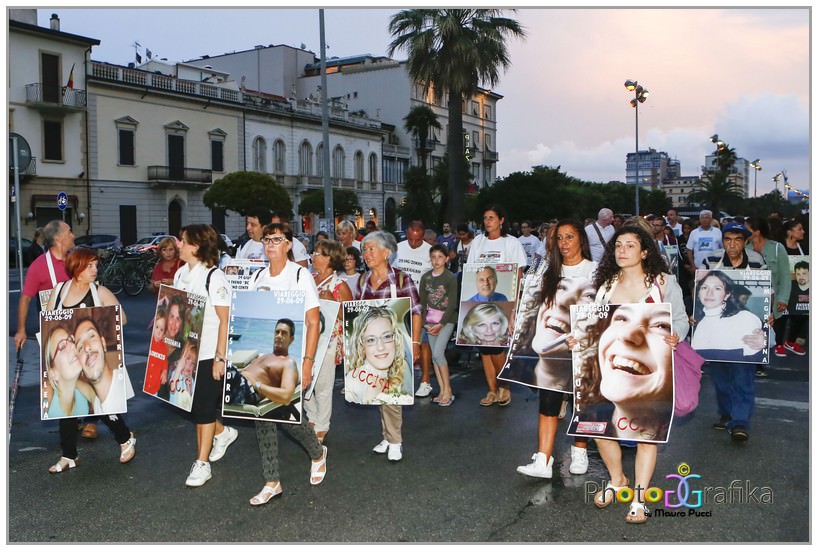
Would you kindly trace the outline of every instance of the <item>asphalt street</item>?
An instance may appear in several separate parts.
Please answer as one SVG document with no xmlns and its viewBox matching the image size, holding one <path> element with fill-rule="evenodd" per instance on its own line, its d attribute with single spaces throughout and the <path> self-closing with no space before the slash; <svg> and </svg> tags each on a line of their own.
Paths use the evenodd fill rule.
<svg viewBox="0 0 818 551">
<path fill-rule="evenodd" d="M 698 508 L 681 507 L 685 517 L 655 514 L 644 526 L 625 524 L 626 504 L 596 509 L 588 493 L 606 481 L 605 469 L 593 443 L 590 447 L 590 467 L 586 476 L 569 475 L 570 439 L 563 434 L 568 420 L 561 421 L 552 480 L 531 479 L 516 473 L 516 466 L 527 463 L 536 449 L 537 398 L 527 387 L 512 385 L 513 404 L 505 408 L 478 406 L 487 388 L 477 359 L 453 367 L 454 405 L 442 409 L 426 398 L 404 409 L 404 459 L 395 465 L 369 451 L 381 438 L 377 408 L 349 405 L 335 391 L 326 480 L 318 487 L 309 486 L 309 458 L 301 447 L 286 436 L 279 437 L 283 496 L 258 509 L 247 502 L 264 484 L 253 424 L 227 421 L 239 429 L 239 437 L 221 461 L 213 464 L 213 479 L 198 490 L 183 485 L 195 453 L 195 431 L 186 414 L 138 391 L 126 417 L 138 440 L 136 458 L 126 466 L 118 463 L 119 448 L 101 423 L 98 439 L 80 441 L 78 468 L 53 476 L 46 469 L 59 458 L 57 422 L 38 420 L 37 348 L 30 339 L 22 353 L 22 374 L 8 451 L 8 542 L 692 542 L 800 542 L 809 541 L 809 357 L 774 358 L 769 377 L 757 380 L 757 401 L 749 442 L 733 443 L 726 432 L 710 428 L 717 416 L 712 383 L 705 371 L 699 407 L 691 417 L 674 421 L 668 445 L 660 445 L 653 484 L 664 490 L 677 490 L 677 481 L 667 478 L 684 462 L 701 478 L 690 482 L 691 490 L 709 490 L 709 501 Z M 141 389 L 148 345 L 147 324 L 153 314 L 153 297 L 146 291 L 138 297 L 120 297 L 130 320 L 125 329 L 126 362 L 135 389 Z M 11 292 L 9 304 L 10 334 L 16 329 L 16 294 Z M 634 449 L 624 448 L 626 472 L 633 473 Z M 10 338 L 9 386 L 14 379 L 16 360 Z M 769 495 L 771 503 L 758 502 L 761 495 Z M 338 372 L 336 389 L 343 384 Z"/>
</svg>

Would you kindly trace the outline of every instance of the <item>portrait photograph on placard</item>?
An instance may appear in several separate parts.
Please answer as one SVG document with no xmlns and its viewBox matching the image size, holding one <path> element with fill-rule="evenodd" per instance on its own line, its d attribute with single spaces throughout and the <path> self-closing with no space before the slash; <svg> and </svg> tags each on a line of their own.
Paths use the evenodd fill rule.
<svg viewBox="0 0 818 551">
<path fill-rule="evenodd" d="M 524 278 L 522 295 L 518 305 L 510 351 L 506 363 L 497 378 L 533 387 L 567 393 L 573 393 L 571 378 L 571 352 L 566 342 L 570 329 L 569 306 L 593 302 L 596 295 L 593 281 L 587 278 L 561 278 L 552 304 L 543 303 L 542 282 L 547 263 L 541 262 L 535 273 L 528 273 Z"/>
<path fill-rule="evenodd" d="M 259 259 L 229 259 L 220 266 L 224 274 L 233 291 L 248 290 L 251 278 L 258 270 L 268 267 L 269 263 L 267 260 Z"/>
<path fill-rule="evenodd" d="M 287 423 L 300 423 L 302 418 L 302 361 L 305 343 L 305 296 L 303 291 L 273 290 L 269 291 L 234 291 L 231 300 L 227 362 L 223 388 L 222 411 L 224 417 L 228 417 Z"/>
<path fill-rule="evenodd" d="M 344 351 L 344 393 L 347 402 L 365 405 L 378 405 L 385 404 L 410 405 L 414 403 L 413 359 L 411 340 L 411 298 L 404 298 L 349 301 L 343 303 Z"/>
<path fill-rule="evenodd" d="M 572 333 L 578 342 L 573 351 L 573 374 L 574 410 L 568 430 L 569 435 L 628 441 L 662 443 L 667 441 L 673 419 L 674 393 L 673 355 L 671 345 L 664 340 L 672 334 L 671 305 L 666 303 L 639 303 L 620 305 L 607 305 L 590 303 L 570 306 Z"/>
<path fill-rule="evenodd" d="M 125 368 L 122 344 L 122 328 L 119 305 L 86 308 L 62 309 L 40 312 L 41 343 L 40 348 L 41 358 L 40 411 L 42 420 L 67 418 L 104 414 L 121 414 L 127 411 L 127 399 L 133 396 L 133 390 Z"/>
<path fill-rule="evenodd" d="M 724 270 L 697 270 L 695 276 L 693 320 L 691 346 L 704 358 L 709 361 L 760 363 L 769 364 L 769 349 L 768 345 L 769 329 L 768 321 L 771 311 L 771 272 L 767 270 L 745 270 L 728 269 Z"/>
<path fill-rule="evenodd" d="M 309 399 L 312 395 L 316 381 L 317 381 L 327 354 L 335 354 L 335 350 L 328 350 L 336 322 L 342 327 L 342 322 L 338 314 L 342 304 L 333 300 L 319 299 L 320 311 L 320 331 L 313 365 L 312 380 L 309 387 L 304 394 L 305 399 Z M 343 362 L 342 358 L 337 358 L 336 364 Z M 342 330 L 339 330 L 339 335 L 342 335 Z"/>
<path fill-rule="evenodd" d="M 157 304 L 154 317 L 143 389 L 145 393 L 158 398 L 185 411 L 191 411 L 197 373 L 200 341 L 206 297 L 165 285 L 161 285 L 158 293 Z"/>
<path fill-rule="evenodd" d="M 458 315 L 458 328 L 455 344 L 465 346 L 476 346 L 497 347 L 507 346 L 511 340 L 513 329 L 512 325 L 517 296 L 517 264 L 501 264 L 471 263 L 463 266 L 461 297 Z"/>
<path fill-rule="evenodd" d="M 809 255 L 788 255 L 791 277 L 791 288 L 787 311 L 788 315 L 808 315 L 810 310 L 810 259 Z"/>
<path fill-rule="evenodd" d="M 463 265 L 461 302 L 515 302 L 517 295 L 517 265 L 509 263 L 501 264 L 473 263 Z"/>
</svg>

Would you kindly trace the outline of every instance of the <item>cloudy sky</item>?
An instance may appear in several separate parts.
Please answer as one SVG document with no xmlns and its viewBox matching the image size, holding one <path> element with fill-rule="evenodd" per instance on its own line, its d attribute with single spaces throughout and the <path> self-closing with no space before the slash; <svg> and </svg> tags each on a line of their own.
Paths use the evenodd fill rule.
<svg viewBox="0 0 818 551">
<path fill-rule="evenodd" d="M 634 112 L 623 84 L 626 79 L 636 79 L 651 92 L 647 101 L 639 107 L 639 149 L 652 147 L 680 160 L 683 175 L 697 175 L 712 145 L 707 138 L 716 132 L 746 160 L 760 158 L 763 169 L 758 176 L 759 195 L 771 190 L 773 174 L 785 169 L 793 186 L 809 189 L 809 13 L 806 7 L 787 9 L 605 9 L 601 8 L 521 9 L 512 15 L 527 29 L 526 39 L 509 41 L 512 65 L 495 90 L 506 97 L 498 104 L 498 172 L 501 176 L 539 164 L 559 166 L 571 176 L 594 181 L 624 180 L 626 154 L 634 149 Z M 135 40 L 171 62 L 247 49 L 259 44 L 287 44 L 320 52 L 318 9 L 111 9 L 39 9 L 39 25 L 47 26 L 51 12 L 59 13 L 62 30 L 102 40 L 91 56 L 96 60 L 125 64 L 133 60 Z M 325 10 L 328 55 L 341 57 L 359 54 L 385 55 L 390 38 L 387 29 L 388 19 L 397 9 L 350 8 Z"/>
</svg>

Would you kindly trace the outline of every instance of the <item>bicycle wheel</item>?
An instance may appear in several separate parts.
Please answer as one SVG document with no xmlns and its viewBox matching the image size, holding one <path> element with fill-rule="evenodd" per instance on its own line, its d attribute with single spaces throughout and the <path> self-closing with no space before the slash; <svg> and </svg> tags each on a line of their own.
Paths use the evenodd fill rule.
<svg viewBox="0 0 818 551">
<path fill-rule="evenodd" d="M 123 276 L 122 281 L 125 292 L 130 296 L 137 296 L 142 292 L 145 286 L 145 280 L 143 274 L 137 269 L 127 271 Z"/>
<path fill-rule="evenodd" d="M 114 267 L 106 272 L 100 280 L 100 284 L 109 289 L 113 294 L 117 295 L 121 293 L 123 289 L 123 275 L 121 271 L 118 267 Z"/>
</svg>

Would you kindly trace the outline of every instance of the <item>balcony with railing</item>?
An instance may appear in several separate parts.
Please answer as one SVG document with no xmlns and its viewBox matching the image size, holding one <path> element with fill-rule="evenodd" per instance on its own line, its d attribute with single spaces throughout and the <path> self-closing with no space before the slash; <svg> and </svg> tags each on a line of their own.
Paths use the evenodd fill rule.
<svg viewBox="0 0 818 551">
<path fill-rule="evenodd" d="M 87 100 L 86 91 L 62 86 L 51 86 L 40 83 L 33 83 L 25 85 L 26 97 L 26 104 L 34 108 L 50 111 L 81 111 L 85 109 L 87 104 Z"/>
<path fill-rule="evenodd" d="M 498 153 L 495 151 L 493 151 L 487 147 L 485 147 L 483 153 L 483 159 L 484 163 L 493 163 L 498 162 Z"/>
<path fill-rule="evenodd" d="M 421 144 L 421 139 L 415 138 L 413 140 L 413 145 L 415 149 L 421 149 L 428 151 L 434 151 L 440 142 L 436 139 L 432 138 L 433 139 L 427 139 Z M 423 145 L 422 149 L 421 145 Z"/>
<path fill-rule="evenodd" d="M 212 181 L 212 170 L 206 169 L 152 165 L 147 167 L 147 178 L 153 187 L 183 187 L 195 189 L 201 189 L 210 185 Z"/>
</svg>

